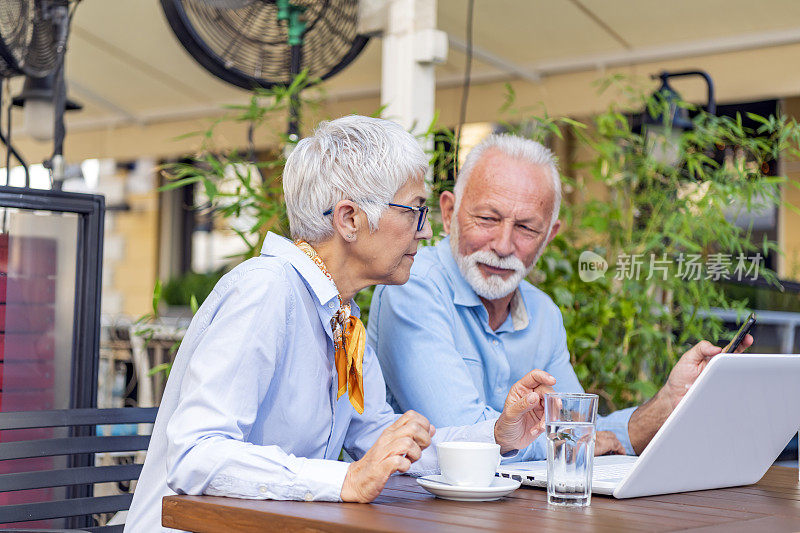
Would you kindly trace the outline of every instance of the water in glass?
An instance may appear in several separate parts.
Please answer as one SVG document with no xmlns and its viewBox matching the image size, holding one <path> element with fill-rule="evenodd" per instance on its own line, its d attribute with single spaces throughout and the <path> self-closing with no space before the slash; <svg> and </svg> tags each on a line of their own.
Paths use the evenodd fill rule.
<svg viewBox="0 0 800 533">
<path fill-rule="evenodd" d="M 548 503 L 557 505 L 586 506 L 590 504 L 592 470 L 595 442 L 595 424 L 586 422 L 553 421 L 546 424 L 548 467 Z"/>
</svg>

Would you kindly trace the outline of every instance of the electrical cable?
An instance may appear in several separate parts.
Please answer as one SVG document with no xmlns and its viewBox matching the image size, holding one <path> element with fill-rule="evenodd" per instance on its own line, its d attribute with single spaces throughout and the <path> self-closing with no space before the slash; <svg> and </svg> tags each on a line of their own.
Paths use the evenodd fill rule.
<svg viewBox="0 0 800 533">
<path fill-rule="evenodd" d="M 10 178 L 10 156 L 13 155 L 23 168 L 24 174 L 24 182 L 26 189 L 30 184 L 30 177 L 29 168 L 26 161 L 14 147 L 11 143 L 11 113 L 13 102 L 10 96 L 10 81 L 6 80 L 0 80 L 0 142 L 6 146 L 6 185 L 11 187 Z M 2 132 L 2 112 L 4 99 L 8 101 L 7 108 L 8 114 L 7 131 L 5 136 Z"/>
<path fill-rule="evenodd" d="M 12 126 L 12 110 L 13 104 L 11 98 L 8 98 L 8 103 L 6 109 L 7 119 L 6 117 L 7 129 L 7 136 L 8 142 L 6 145 L 6 159 L 7 181 L 10 185 L 10 172 L 11 150 Z M 29 176 L 26 171 L 24 181 L 24 188 L 30 188 Z M 7 82 L 7 87 L 10 87 L 10 82 Z"/>
<path fill-rule="evenodd" d="M 6 137 L 2 136 L 2 122 L 3 96 L 3 91 L 7 86 L 10 81 L 5 79 L 0 79 L 0 136 L 6 141 Z M 10 151 L 9 144 L 10 143 L 6 142 L 6 164 L 5 168 L 6 172 L 6 185 L 10 185 L 10 172 L 9 159 Z M 9 136 L 8 141 L 10 141 L 10 128 L 8 129 Z"/>
<path fill-rule="evenodd" d="M 467 8 L 466 33 L 466 61 L 464 79 L 462 87 L 462 92 L 460 114 L 456 137 L 454 166 L 458 168 L 461 135 L 461 131 L 466 119 L 467 105 L 469 92 L 469 88 L 471 83 L 471 71 L 473 51 L 473 42 L 474 0 L 469 0 Z"/>
<path fill-rule="evenodd" d="M 11 83 L 7 80 L 0 80 L 0 137 L 2 137 L 2 114 L 3 90 L 8 83 Z M 2 224 L 0 227 L 0 234 L 7 234 L 8 216 L 8 207 L 2 207 Z M 10 150 L 10 138 L 6 144 L 7 151 L 6 174 L 6 186 L 10 185 L 10 170 L 8 162 L 8 154 Z"/>
</svg>

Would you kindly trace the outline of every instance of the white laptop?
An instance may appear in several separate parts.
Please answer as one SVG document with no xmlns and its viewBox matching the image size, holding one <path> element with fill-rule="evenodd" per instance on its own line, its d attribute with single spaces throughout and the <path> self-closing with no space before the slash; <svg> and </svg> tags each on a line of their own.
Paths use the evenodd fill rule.
<svg viewBox="0 0 800 533">
<path fill-rule="evenodd" d="M 800 427 L 800 355 L 742 354 L 725 354 L 714 357 L 680 403 L 653 438 L 640 457 L 616 456 L 595 457 L 593 473 L 593 492 L 626 498 L 754 484 L 759 481 Z M 520 480 L 524 485 L 546 486 L 546 460 L 504 464 L 498 470 L 498 476 Z"/>
</svg>

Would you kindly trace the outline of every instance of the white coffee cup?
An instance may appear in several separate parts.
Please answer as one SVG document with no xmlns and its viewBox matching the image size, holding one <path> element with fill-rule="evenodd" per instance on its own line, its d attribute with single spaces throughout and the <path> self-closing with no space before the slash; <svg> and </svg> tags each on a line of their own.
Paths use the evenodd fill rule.
<svg viewBox="0 0 800 533">
<path fill-rule="evenodd" d="M 487 487 L 491 485 L 500 462 L 500 445 L 492 443 L 476 442 L 465 442 L 451 441 L 437 444 L 436 449 L 441 473 L 445 481 L 455 485 L 477 487 Z"/>
</svg>

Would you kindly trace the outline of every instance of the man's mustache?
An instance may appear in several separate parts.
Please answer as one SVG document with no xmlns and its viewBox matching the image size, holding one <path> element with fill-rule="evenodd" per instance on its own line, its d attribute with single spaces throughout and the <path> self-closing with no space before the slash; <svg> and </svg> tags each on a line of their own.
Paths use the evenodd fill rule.
<svg viewBox="0 0 800 533">
<path fill-rule="evenodd" d="M 512 270 L 519 273 L 524 273 L 527 269 L 521 260 L 514 255 L 502 258 L 496 254 L 488 251 L 477 251 L 467 256 L 471 261 L 485 264 L 492 267 L 508 270 Z"/>
</svg>

